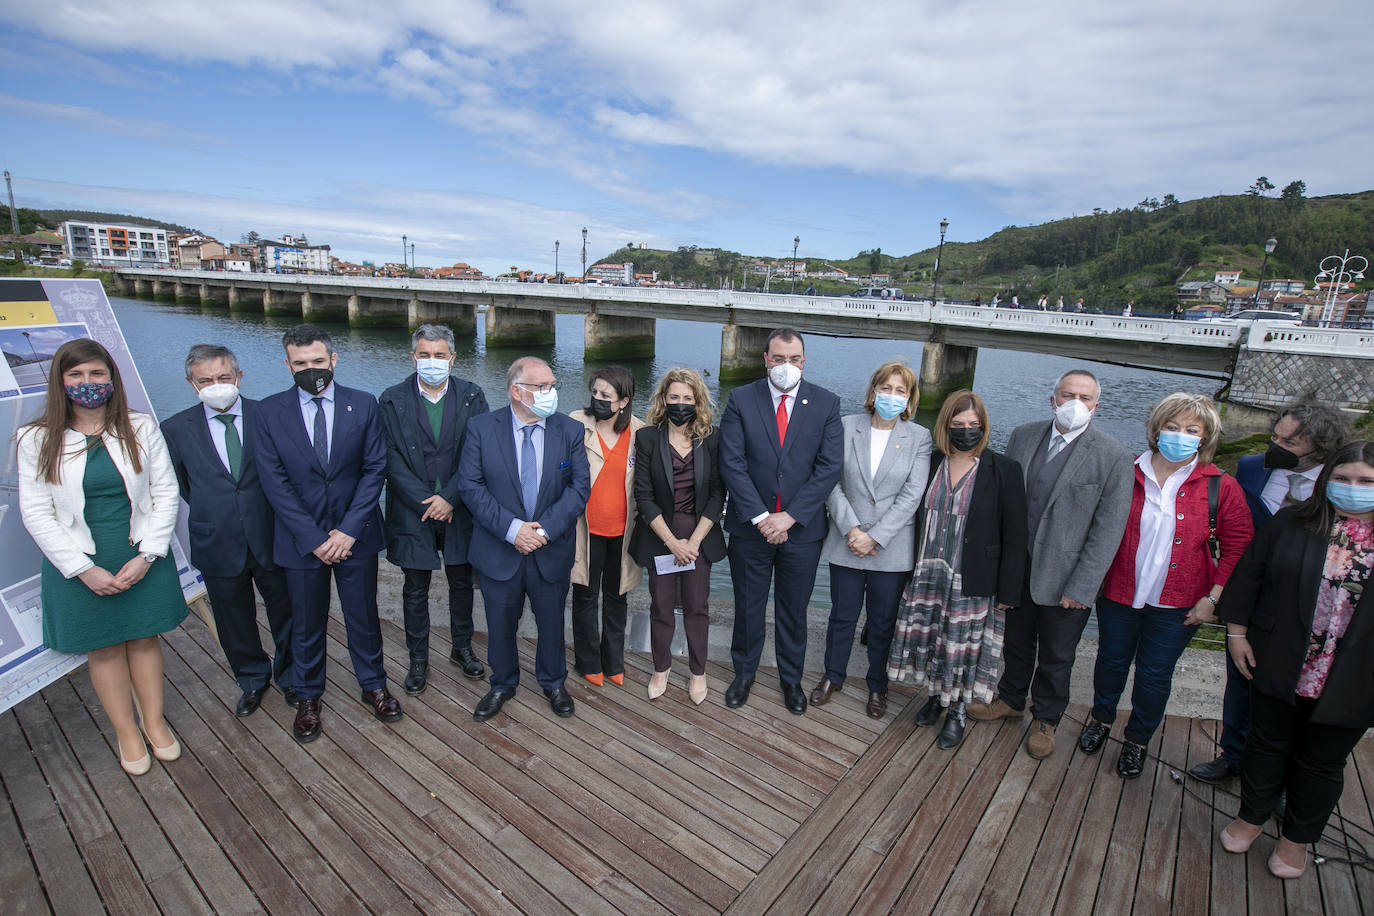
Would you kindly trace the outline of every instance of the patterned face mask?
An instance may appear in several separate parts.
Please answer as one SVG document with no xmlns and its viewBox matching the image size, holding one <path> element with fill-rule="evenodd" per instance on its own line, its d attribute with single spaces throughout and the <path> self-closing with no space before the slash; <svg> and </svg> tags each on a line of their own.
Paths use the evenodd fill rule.
<svg viewBox="0 0 1374 916">
<path fill-rule="evenodd" d="M 66 395 L 73 403 L 86 408 L 98 408 L 104 406 L 114 393 L 114 383 L 105 383 L 85 382 L 80 384 L 64 386 Z"/>
</svg>

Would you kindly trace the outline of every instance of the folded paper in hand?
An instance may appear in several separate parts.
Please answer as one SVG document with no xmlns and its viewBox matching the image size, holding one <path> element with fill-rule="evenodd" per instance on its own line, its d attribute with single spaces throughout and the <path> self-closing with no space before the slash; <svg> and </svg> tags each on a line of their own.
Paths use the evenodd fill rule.
<svg viewBox="0 0 1374 916">
<path fill-rule="evenodd" d="M 654 556 L 656 571 L 659 575 L 663 575 L 682 572 L 695 569 L 695 561 L 691 562 L 685 565 L 677 566 L 673 554 Z"/>
</svg>

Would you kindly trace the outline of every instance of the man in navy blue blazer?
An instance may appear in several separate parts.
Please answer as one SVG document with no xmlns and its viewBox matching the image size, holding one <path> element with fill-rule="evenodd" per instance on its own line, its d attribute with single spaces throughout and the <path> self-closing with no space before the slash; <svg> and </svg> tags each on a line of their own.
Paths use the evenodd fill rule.
<svg viewBox="0 0 1374 916">
<path fill-rule="evenodd" d="M 527 356 L 516 360 L 506 373 L 510 406 L 470 419 L 459 462 L 459 494 L 473 517 L 473 530 L 467 558 L 477 573 L 487 620 L 491 688 L 474 709 L 474 720 L 482 722 L 496 715 L 518 686 L 520 672 L 515 635 L 527 596 L 537 627 L 535 675 L 556 716 L 573 716 L 575 704 L 564 688 L 567 671 L 564 637 L 564 610 L 574 560 L 576 523 L 588 503 L 591 473 L 585 451 L 583 425 L 558 412 L 556 381 L 550 366 L 539 358 Z"/>
<path fill-rule="evenodd" d="M 332 373 L 338 361 L 327 332 L 309 324 L 292 327 L 282 338 L 295 387 L 262 400 L 255 414 L 256 457 L 264 491 L 275 512 L 274 559 L 286 569 L 293 610 L 293 652 L 298 703 L 293 732 L 299 743 L 311 742 L 320 734 L 320 700 L 324 687 L 331 576 L 338 591 L 350 655 L 364 702 L 382 722 L 397 721 L 402 715 L 400 704 L 387 690 L 376 596 L 379 553 L 385 544 L 379 500 L 386 474 L 386 448 L 376 400 L 371 394 L 335 384 Z"/>
<path fill-rule="evenodd" d="M 801 333 L 785 327 L 770 332 L 763 358 L 768 377 L 732 390 L 720 424 L 720 473 L 730 495 L 724 529 L 731 535 L 728 548 L 735 601 L 735 617 L 732 647 L 734 679 L 725 694 L 725 705 L 734 708 L 747 702 L 765 642 L 765 619 L 770 583 L 774 594 L 775 653 L 785 706 L 794 714 L 804 714 L 807 700 L 801 685 L 806 646 L 807 614 L 827 525 L 824 502 L 842 473 L 843 430 L 837 396 L 802 379 L 805 356 Z"/>
<path fill-rule="evenodd" d="M 233 352 L 224 346 L 193 345 L 185 361 L 186 378 L 201 402 L 174 415 L 161 425 L 183 499 L 187 502 L 190 561 L 204 577 L 219 642 L 242 693 L 235 710 L 238 716 L 250 716 L 258 707 L 270 680 L 275 680 L 291 706 L 296 704 L 291 648 L 292 614 L 285 573 L 273 560 L 273 514 L 262 489 L 254 456 L 253 418 L 259 403 L 241 396 L 242 371 Z M 274 643 L 274 655 L 270 659 L 263 649 L 257 625 L 254 584 L 263 600 Z"/>
</svg>

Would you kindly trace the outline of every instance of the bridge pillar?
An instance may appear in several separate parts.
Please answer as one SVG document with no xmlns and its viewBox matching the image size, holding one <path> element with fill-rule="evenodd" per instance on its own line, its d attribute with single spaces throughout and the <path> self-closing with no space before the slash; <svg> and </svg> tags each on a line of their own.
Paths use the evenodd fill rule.
<svg viewBox="0 0 1374 916">
<path fill-rule="evenodd" d="M 555 340 L 555 314 L 551 311 L 516 308 L 503 306 L 489 305 L 486 312 L 485 325 L 485 342 L 487 347 L 523 347 L 552 345 Z"/>
<path fill-rule="evenodd" d="M 301 309 L 303 321 L 309 323 L 340 323 L 348 321 L 350 317 L 348 305 L 350 297 L 306 290 L 301 293 Z"/>
<path fill-rule="evenodd" d="M 176 289 L 181 284 L 162 280 L 154 279 L 151 283 L 152 293 L 152 297 L 155 301 L 170 302 L 176 302 Z"/>
<path fill-rule="evenodd" d="M 409 310 L 408 306 L 409 300 L 355 295 L 348 297 L 346 313 L 349 326 L 353 328 L 402 328 L 406 327 Z"/>
<path fill-rule="evenodd" d="M 266 286 L 263 290 L 263 311 L 266 316 L 273 316 L 297 318 L 301 318 L 301 294 L 293 290 L 278 290 Z"/>
<path fill-rule="evenodd" d="M 228 306 L 231 311 L 248 311 L 261 312 L 263 308 L 263 297 L 261 291 L 253 288 L 242 288 L 236 284 L 230 286 L 228 292 Z"/>
<path fill-rule="evenodd" d="M 230 288 L 202 283 L 199 287 L 199 302 L 204 307 L 227 307 Z"/>
<path fill-rule="evenodd" d="M 133 292 L 135 297 L 149 299 L 153 298 L 153 285 L 151 280 L 136 278 L 133 281 Z"/>
<path fill-rule="evenodd" d="M 977 348 L 937 342 L 927 342 L 923 346 L 919 383 L 919 408 L 927 410 L 937 410 L 949 394 L 964 388 L 972 388 L 976 366 Z"/>
<path fill-rule="evenodd" d="M 475 305 L 443 301 L 426 300 L 417 295 L 408 302 L 408 323 L 411 331 L 423 324 L 439 324 L 448 326 L 456 336 L 473 336 L 476 332 L 476 309 Z"/>
<path fill-rule="evenodd" d="M 129 296 L 135 293 L 132 281 L 126 280 L 124 276 L 116 271 L 111 271 L 108 276 L 109 282 L 115 293 L 120 296 Z"/>
<path fill-rule="evenodd" d="M 605 315 L 593 311 L 584 318 L 584 360 L 607 360 L 652 358 L 654 354 L 656 319 Z"/>
<path fill-rule="evenodd" d="M 763 360 L 770 329 L 737 325 L 733 319 L 722 327 L 719 378 L 723 381 L 745 381 L 763 377 L 766 373 Z"/>
<path fill-rule="evenodd" d="M 200 285 L 187 282 L 177 281 L 173 285 L 175 303 L 186 305 L 201 305 Z"/>
</svg>

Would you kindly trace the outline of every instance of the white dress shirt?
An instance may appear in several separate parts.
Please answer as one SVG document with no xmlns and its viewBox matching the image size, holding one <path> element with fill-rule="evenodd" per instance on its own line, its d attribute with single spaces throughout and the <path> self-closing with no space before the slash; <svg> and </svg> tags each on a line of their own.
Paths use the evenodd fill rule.
<svg viewBox="0 0 1374 916">
<path fill-rule="evenodd" d="M 543 482 L 538 478 L 542 472 L 544 454 L 546 422 L 544 418 L 540 418 L 532 425 L 533 431 L 530 437 L 536 458 L 536 488 Z M 519 481 L 523 460 L 524 429 L 526 425 L 512 408 L 513 427 L 512 432 L 514 439 L 516 459 L 516 476 Z M 516 535 L 525 521 L 517 515 L 509 526 L 505 539 L 507 543 L 514 544 Z"/>
<path fill-rule="evenodd" d="M 327 453 L 333 456 L 332 439 L 334 428 L 335 400 L 335 389 L 332 382 L 319 396 L 323 399 L 322 404 L 326 421 Z M 314 445 L 314 429 L 315 415 L 317 408 L 313 401 L 314 396 L 297 387 L 301 412 L 308 440 Z"/>
<path fill-rule="evenodd" d="M 774 415 L 776 415 L 777 408 L 783 395 L 787 395 L 786 406 L 786 411 L 789 421 L 793 413 L 796 400 L 796 395 L 800 386 L 800 382 L 789 391 L 785 392 L 775 386 L 769 377 L 768 382 Z"/>
<path fill-rule="evenodd" d="M 420 381 L 417 373 L 417 388 L 421 396 L 425 399 L 434 404 L 438 404 L 446 394 L 449 383 L 447 377 L 437 395 L 431 395 Z"/>
<path fill-rule="evenodd" d="M 1140 538 L 1135 559 L 1135 591 L 1132 606 L 1138 609 L 1147 605 L 1158 607 L 1164 585 L 1169 571 L 1176 526 L 1176 503 L 1178 491 L 1196 466 L 1197 458 L 1170 474 L 1162 488 L 1156 481 L 1151 461 L 1154 452 L 1147 450 L 1134 462 L 1144 474 L 1144 503 L 1140 520 Z"/>
<path fill-rule="evenodd" d="M 1305 501 L 1312 493 L 1317 478 L 1321 473 L 1323 466 L 1318 465 L 1305 471 L 1277 470 L 1272 471 L 1260 495 L 1261 500 L 1271 514 L 1276 513 L 1283 505 L 1290 492 L 1290 478 L 1295 477 L 1300 478 L 1297 485 L 1300 498 Z"/>
<path fill-rule="evenodd" d="M 874 479 L 878 470 L 893 429 L 880 429 L 876 427 L 870 427 L 870 479 Z"/>
<path fill-rule="evenodd" d="M 221 462 L 226 470 L 231 470 L 227 450 L 225 424 L 216 418 L 223 416 L 232 416 L 241 447 L 244 440 L 244 433 L 241 398 L 237 398 L 229 408 L 222 412 L 215 410 L 208 405 L 204 405 L 204 410 L 213 443 Z"/>
<path fill-rule="evenodd" d="M 1058 452 L 1053 450 L 1056 439 L 1062 439 L 1063 446 L 1059 451 L 1071 444 L 1087 430 L 1091 422 L 1084 425 L 1076 430 L 1066 433 L 1061 431 L 1056 424 L 1052 424 L 1051 434 L 1048 448 L 1057 455 Z"/>
</svg>

